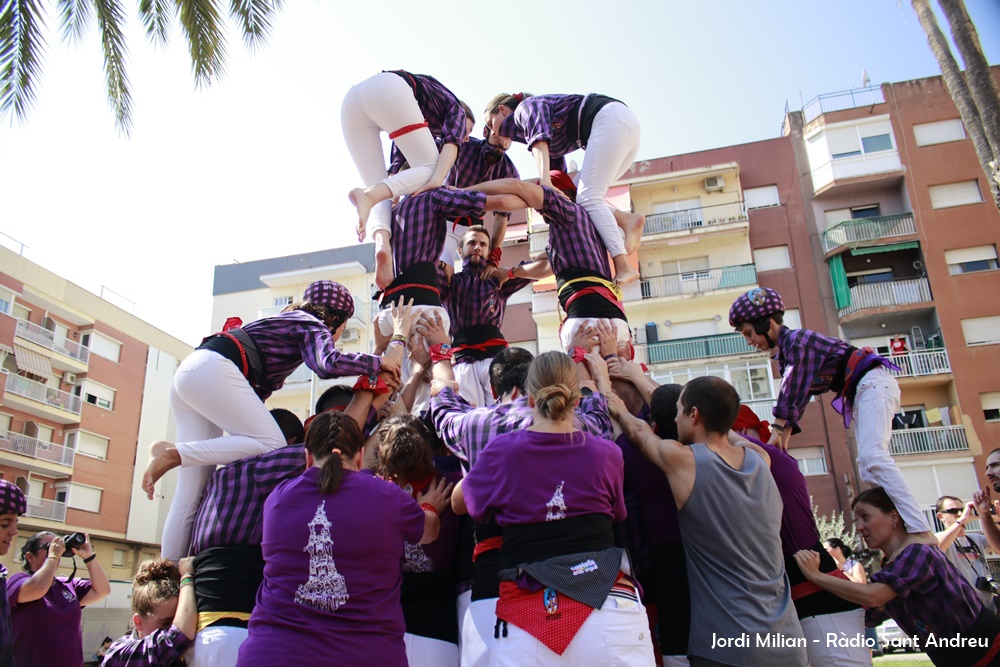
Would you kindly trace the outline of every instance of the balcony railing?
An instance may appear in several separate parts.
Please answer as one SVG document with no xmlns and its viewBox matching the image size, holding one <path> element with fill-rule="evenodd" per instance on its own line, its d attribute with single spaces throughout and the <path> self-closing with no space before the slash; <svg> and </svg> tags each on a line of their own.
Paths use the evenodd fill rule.
<svg viewBox="0 0 1000 667">
<path fill-rule="evenodd" d="M 724 334 L 718 335 L 652 343 L 635 346 L 636 360 L 649 365 L 681 361 L 758 353 L 756 349 L 749 346 L 741 334 Z"/>
<path fill-rule="evenodd" d="M 643 236 L 700 228 L 708 226 L 747 221 L 747 213 L 743 201 L 691 209 L 647 215 L 643 232 Z"/>
<path fill-rule="evenodd" d="M 36 324 L 17 318 L 16 335 L 58 353 L 86 364 L 89 359 L 90 350 L 80 344 L 65 338 Z"/>
<path fill-rule="evenodd" d="M 52 407 L 59 408 L 78 415 L 81 413 L 81 399 L 71 394 L 23 377 L 7 373 L 6 392 L 43 403 Z"/>
<path fill-rule="evenodd" d="M 889 358 L 893 363 L 900 367 L 901 371 L 889 371 L 897 377 L 916 377 L 942 374 L 951 372 L 950 363 L 946 350 L 939 350 L 917 351 L 899 355 L 893 355 Z"/>
<path fill-rule="evenodd" d="M 826 113 L 884 103 L 885 99 L 880 85 L 857 89 L 820 95 L 808 103 L 803 107 L 804 122 L 809 123 L 820 115 Z"/>
<path fill-rule="evenodd" d="M 773 422 L 774 418 L 773 412 L 773 408 L 776 403 L 776 399 L 761 399 L 757 400 L 743 401 L 742 403 L 750 407 L 760 420 L 769 422 Z"/>
<path fill-rule="evenodd" d="M 690 294 L 704 293 L 722 289 L 747 287 L 758 284 L 755 265 L 748 264 L 744 265 L 724 267 L 642 279 L 639 283 L 628 284 L 623 290 L 624 301 L 633 301 L 643 299 L 651 299 Z"/>
<path fill-rule="evenodd" d="M 915 279 L 856 285 L 850 288 L 850 305 L 839 310 L 839 317 L 844 317 L 855 312 L 866 309 L 931 302 L 931 295 L 928 281 L 925 277 Z"/>
<path fill-rule="evenodd" d="M 923 428 L 893 430 L 891 436 L 890 453 L 897 456 L 959 451 L 968 451 L 969 447 L 964 426 L 940 426 Z"/>
<path fill-rule="evenodd" d="M 834 159 L 814 169 L 812 175 L 814 190 L 817 191 L 835 181 L 873 175 L 898 172 L 902 170 L 902 165 L 897 150 L 888 150 L 852 157 Z"/>
<path fill-rule="evenodd" d="M 548 227 L 547 225 L 534 228 L 529 235 L 529 247 L 530 253 L 534 256 L 535 254 L 544 252 L 548 243 L 549 236 Z"/>
<path fill-rule="evenodd" d="M 64 446 L 46 442 L 21 434 L 0 430 L 0 451 L 4 451 L 72 467 L 75 459 L 75 450 Z"/>
<path fill-rule="evenodd" d="M 60 522 L 65 522 L 66 511 L 67 507 L 66 503 L 53 500 L 30 497 L 27 497 L 27 507 L 26 516 Z"/>
<path fill-rule="evenodd" d="M 912 212 L 898 215 L 875 217 L 841 222 L 826 230 L 823 235 L 823 242 L 824 252 L 828 253 L 842 245 L 875 241 L 883 238 L 916 234 L 914 218 Z"/>
</svg>

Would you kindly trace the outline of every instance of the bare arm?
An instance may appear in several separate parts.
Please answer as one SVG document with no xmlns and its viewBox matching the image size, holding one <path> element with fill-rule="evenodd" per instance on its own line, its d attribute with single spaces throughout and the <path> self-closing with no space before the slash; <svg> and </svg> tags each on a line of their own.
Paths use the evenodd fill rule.
<svg viewBox="0 0 1000 667">
<path fill-rule="evenodd" d="M 432 543 L 438 538 L 440 531 L 440 522 L 439 513 L 448 505 L 455 485 L 442 478 L 432 483 L 420 497 L 420 502 L 422 506 L 426 504 L 433 506 L 434 510 L 424 509 L 425 516 L 424 533 L 419 543 L 424 544 Z"/>
<path fill-rule="evenodd" d="M 442 146 L 440 151 L 434 172 L 429 180 L 414 194 L 418 194 L 432 190 L 443 185 L 449 172 L 457 159 L 459 146 L 451 142 Z"/>
<path fill-rule="evenodd" d="M 457 515 L 464 515 L 468 514 L 468 510 L 464 500 L 464 494 L 461 481 L 459 481 L 453 490 L 451 498 L 451 503 L 452 511 Z"/>
<path fill-rule="evenodd" d="M 489 196 L 506 194 L 515 195 L 521 199 L 521 205 L 507 208 L 495 207 L 496 210 L 514 210 L 518 208 L 526 208 L 541 209 L 544 205 L 544 190 L 539 185 L 517 179 L 500 179 L 493 181 L 488 181 L 468 188 L 469 190 L 483 192 Z"/>
<path fill-rule="evenodd" d="M 59 561 L 65 549 L 62 537 L 54 537 L 49 545 L 48 555 L 41 566 L 31 576 L 28 580 L 24 582 L 18 592 L 17 603 L 22 604 L 41 599 L 50 590 L 59 565 Z"/>
<path fill-rule="evenodd" d="M 80 606 L 86 606 L 97 602 L 107 597 L 111 592 L 111 588 L 109 580 L 98 560 L 95 558 L 86 564 L 92 588 L 80 601 Z M 85 559 L 94 555 L 94 550 L 87 534 L 85 543 L 80 547 L 74 550 L 76 554 Z"/>
<path fill-rule="evenodd" d="M 890 586 L 880 583 L 864 584 L 846 580 L 819 572 L 820 557 L 817 552 L 810 550 L 802 550 L 793 555 L 806 579 L 824 589 L 843 599 L 872 608 L 881 606 L 897 597 L 896 593 Z"/>
<path fill-rule="evenodd" d="M 550 163 L 549 142 L 542 140 L 534 143 L 531 147 L 531 151 L 536 160 L 536 164 L 538 169 L 540 185 L 551 186 L 550 169 Z"/>
<path fill-rule="evenodd" d="M 939 547 L 942 551 L 946 551 L 953 544 L 955 540 L 962 532 L 966 522 L 972 517 L 972 512 L 975 507 L 974 503 L 970 502 L 966 504 L 962 513 L 957 519 L 955 523 L 936 534 L 939 543 Z"/>
<path fill-rule="evenodd" d="M 509 219 L 509 215 L 498 214 L 494 216 L 494 225 L 491 244 L 491 248 L 502 248 Z"/>
<path fill-rule="evenodd" d="M 997 503 L 992 500 L 990 487 L 986 487 L 984 490 L 977 492 L 973 495 L 973 502 L 978 512 L 981 524 L 990 549 L 996 553 L 1000 553 L 1000 527 L 997 526 L 995 518 L 991 512 L 995 507 Z"/>
<path fill-rule="evenodd" d="M 525 278 L 531 280 L 539 280 L 553 276 L 548 258 L 540 258 L 529 263 L 514 267 L 511 270 L 516 278 Z"/>
<path fill-rule="evenodd" d="M 172 623 L 189 639 L 193 639 L 197 633 L 198 619 L 197 601 L 194 584 L 181 584 L 176 612 Z M 186 575 L 194 575 L 194 557 L 182 558 L 178 565 L 182 578 Z"/>
</svg>

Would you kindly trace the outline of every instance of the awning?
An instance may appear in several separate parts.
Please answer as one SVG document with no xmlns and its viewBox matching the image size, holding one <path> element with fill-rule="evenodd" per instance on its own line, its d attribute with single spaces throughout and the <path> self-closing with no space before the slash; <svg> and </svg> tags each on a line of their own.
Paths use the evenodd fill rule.
<svg viewBox="0 0 1000 667">
<path fill-rule="evenodd" d="M 14 351 L 16 364 L 19 370 L 40 378 L 46 381 L 52 374 L 50 362 L 47 358 L 36 352 L 15 344 Z"/>
<path fill-rule="evenodd" d="M 915 241 L 892 244 L 854 248 L 850 253 L 855 256 L 910 249 L 915 249 L 919 247 L 919 243 Z"/>
</svg>

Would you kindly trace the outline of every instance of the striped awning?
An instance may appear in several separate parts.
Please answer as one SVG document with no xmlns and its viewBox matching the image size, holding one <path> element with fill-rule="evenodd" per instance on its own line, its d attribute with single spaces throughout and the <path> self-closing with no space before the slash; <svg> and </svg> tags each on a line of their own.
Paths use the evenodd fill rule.
<svg viewBox="0 0 1000 667">
<path fill-rule="evenodd" d="M 47 381 L 52 373 L 49 359 L 36 352 L 15 344 L 14 347 L 14 352 L 16 364 L 19 370 Z"/>
</svg>

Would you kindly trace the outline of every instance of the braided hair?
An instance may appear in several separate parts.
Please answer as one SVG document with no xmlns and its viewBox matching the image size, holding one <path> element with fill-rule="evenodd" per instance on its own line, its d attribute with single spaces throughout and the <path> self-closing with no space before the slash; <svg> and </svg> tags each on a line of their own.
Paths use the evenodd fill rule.
<svg viewBox="0 0 1000 667">
<path fill-rule="evenodd" d="M 334 494 L 338 489 L 343 476 L 343 457 L 352 460 L 363 447 L 362 433 L 356 421 L 338 410 L 316 415 L 307 431 L 305 446 L 317 462 L 321 462 L 318 483 L 320 490 L 323 494 Z"/>
</svg>

